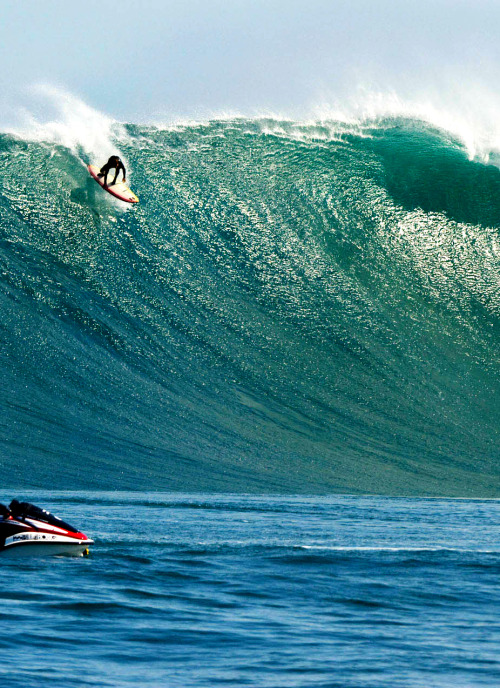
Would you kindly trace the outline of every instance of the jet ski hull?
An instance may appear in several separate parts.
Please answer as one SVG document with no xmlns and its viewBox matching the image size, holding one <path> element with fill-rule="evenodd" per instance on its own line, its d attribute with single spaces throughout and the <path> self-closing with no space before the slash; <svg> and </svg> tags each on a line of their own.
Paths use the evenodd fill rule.
<svg viewBox="0 0 500 688">
<path fill-rule="evenodd" d="M 1 518 L 0 519 L 0 557 L 11 557 L 42 556 L 53 555 L 80 556 L 88 554 L 88 547 L 95 542 L 72 526 L 45 510 L 28 503 L 20 502 L 14 499 L 8 507 L 0 505 Z"/>
<path fill-rule="evenodd" d="M 88 552 L 88 547 L 94 543 L 92 539 L 79 540 L 56 535 L 50 535 L 42 533 L 20 533 L 6 539 L 3 547 L 0 551 L 0 556 L 5 557 L 53 556 L 51 555 L 64 556 L 85 556 Z"/>
</svg>

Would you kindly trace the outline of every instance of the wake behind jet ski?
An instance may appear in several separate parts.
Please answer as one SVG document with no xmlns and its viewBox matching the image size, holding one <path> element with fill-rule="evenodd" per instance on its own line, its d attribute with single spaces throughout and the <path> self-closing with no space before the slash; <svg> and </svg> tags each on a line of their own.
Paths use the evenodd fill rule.
<svg viewBox="0 0 500 688">
<path fill-rule="evenodd" d="M 8 508 L 0 503 L 0 557 L 12 554 L 17 556 L 34 555 L 67 555 L 80 556 L 88 554 L 88 547 L 93 544 L 92 540 L 72 526 L 45 510 L 30 503 L 12 500 Z"/>
</svg>

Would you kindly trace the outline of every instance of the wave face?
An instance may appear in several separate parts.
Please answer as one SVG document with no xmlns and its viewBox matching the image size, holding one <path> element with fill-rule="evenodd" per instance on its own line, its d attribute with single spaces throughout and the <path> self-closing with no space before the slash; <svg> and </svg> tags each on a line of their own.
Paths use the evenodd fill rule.
<svg viewBox="0 0 500 688">
<path fill-rule="evenodd" d="M 131 210 L 110 198 L 89 178 L 83 163 L 94 162 L 86 147 L 1 134 L 0 219 L 1 457 L 4 487 L 173 489 L 194 491 L 333 492 L 475 496 L 499 496 L 499 486 L 500 170 L 468 159 L 464 146 L 451 135 L 415 120 L 387 118 L 371 122 L 307 124 L 287 121 L 234 119 L 164 128 L 129 125 L 114 129 L 111 142 L 127 162 L 131 184 L 142 202 Z"/>
</svg>

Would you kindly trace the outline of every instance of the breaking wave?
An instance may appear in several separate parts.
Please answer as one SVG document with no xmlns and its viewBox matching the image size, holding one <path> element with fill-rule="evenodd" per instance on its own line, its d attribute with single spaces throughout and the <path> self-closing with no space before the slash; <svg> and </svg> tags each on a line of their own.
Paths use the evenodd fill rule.
<svg viewBox="0 0 500 688">
<path fill-rule="evenodd" d="M 0 135 L 0 364 L 2 373 L 0 455 L 5 487 L 85 488 L 254 492 L 354 492 L 472 496 L 499 496 L 500 173 L 493 154 L 479 159 L 457 134 L 407 114 L 305 123 L 274 118 L 237 118 L 159 126 L 115 123 L 69 101 L 65 123 L 38 125 Z M 141 201 L 129 209 L 103 192 L 87 174 L 86 163 L 98 163 L 117 150 L 127 164 L 130 182 Z"/>
</svg>

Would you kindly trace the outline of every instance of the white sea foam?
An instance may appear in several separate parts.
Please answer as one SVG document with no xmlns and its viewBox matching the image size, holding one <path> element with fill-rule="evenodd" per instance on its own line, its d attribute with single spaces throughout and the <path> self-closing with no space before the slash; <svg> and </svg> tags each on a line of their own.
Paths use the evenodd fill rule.
<svg viewBox="0 0 500 688">
<path fill-rule="evenodd" d="M 239 111 L 214 112 L 203 117 L 194 119 L 173 117 L 150 122 L 160 130 L 182 131 L 191 127 L 200 127 L 211 121 L 228 122 L 237 119 L 244 119 L 260 125 L 262 133 L 308 141 L 335 140 L 349 132 L 360 136 L 369 135 L 369 129 L 374 125 L 383 126 L 395 118 L 404 118 L 423 121 L 437 128 L 462 142 L 470 158 L 488 162 L 500 156 L 500 96 L 494 92 L 478 86 L 461 84 L 457 88 L 437 89 L 404 95 L 394 90 L 384 90 L 363 86 L 354 88 L 350 96 L 339 98 L 330 94 L 318 99 L 298 113 L 279 112 L 267 109 L 257 109 L 250 113 Z"/>
<path fill-rule="evenodd" d="M 449 133 L 463 142 L 470 158 L 488 162 L 491 156 L 500 152 L 500 95 L 475 85 L 460 84 L 460 88 L 439 92 L 416 93 L 410 97 L 401 95 L 395 91 L 382 91 L 365 87 L 359 87 L 351 97 L 340 102 L 334 99 L 330 102 L 326 99 L 322 102 L 311 107 L 312 120 L 316 122 L 335 121 L 353 125 L 357 122 L 382 121 L 397 117 L 421 120 Z"/>
<path fill-rule="evenodd" d="M 382 126 L 393 118 L 405 118 L 421 120 L 446 132 L 463 143 L 470 158 L 490 162 L 500 160 L 500 96 L 476 85 L 469 87 L 463 85 L 453 91 L 416 93 L 409 97 L 394 91 L 363 87 L 353 89 L 352 95 L 341 99 L 328 95 L 303 110 L 300 116 L 260 109 L 247 113 L 236 111 L 215 112 L 196 119 L 172 117 L 144 123 L 162 130 L 181 131 L 194 127 L 206 126 L 211 121 L 228 122 L 245 119 L 259 127 L 262 133 L 304 140 L 334 140 L 348 133 L 365 136 L 373 124 Z M 19 123 L 4 130 L 26 139 L 63 145 L 81 157 L 84 163 L 86 159 L 101 160 L 117 152 L 120 142 L 127 139 L 125 128 L 116 120 L 92 107 L 75 95 L 50 84 L 39 84 L 29 89 L 30 105 L 17 109 Z"/>
<path fill-rule="evenodd" d="M 73 94 L 48 84 L 39 84 L 29 89 L 28 95 L 31 105 L 18 108 L 19 124 L 8 127 L 3 131 L 28 140 L 61 145 L 69 149 L 85 163 L 92 161 L 103 161 L 118 151 L 123 160 L 123 155 L 116 147 L 126 136 L 123 126 L 110 117 L 95 109 Z"/>
</svg>

